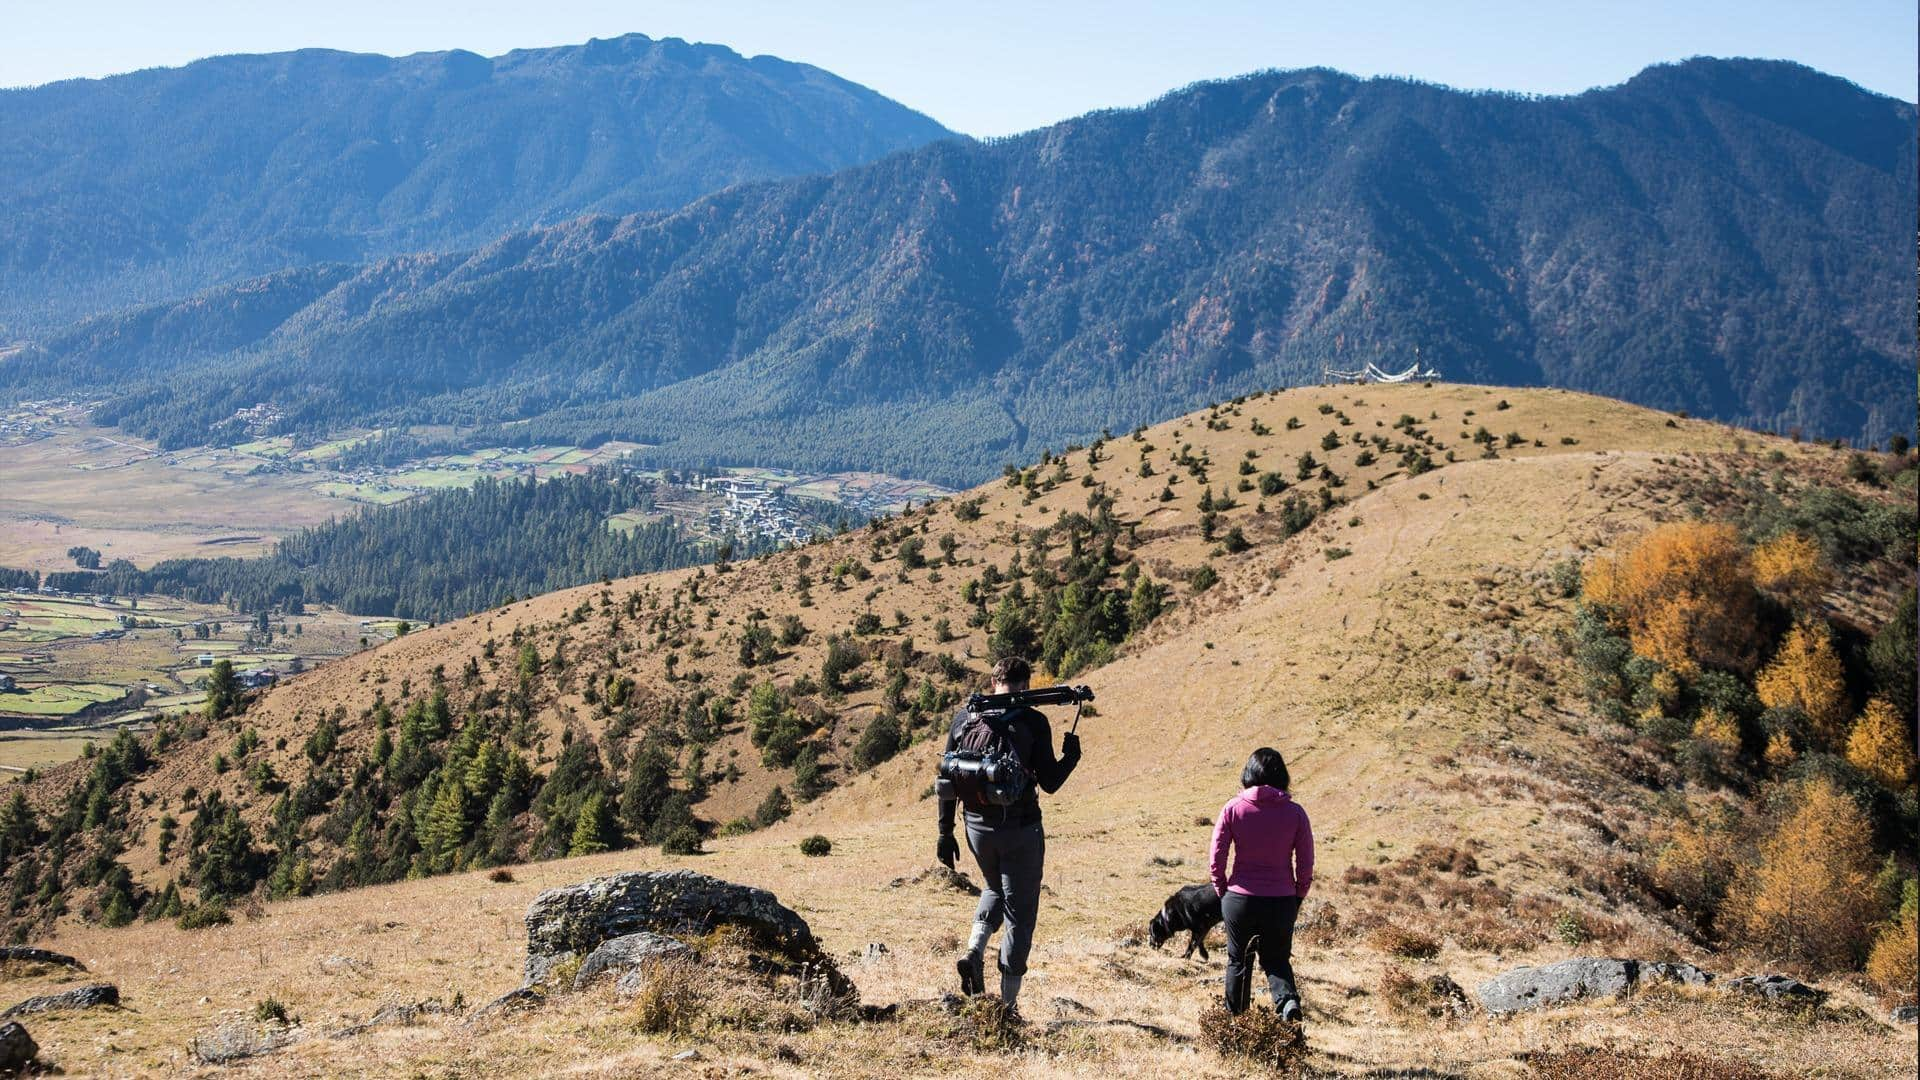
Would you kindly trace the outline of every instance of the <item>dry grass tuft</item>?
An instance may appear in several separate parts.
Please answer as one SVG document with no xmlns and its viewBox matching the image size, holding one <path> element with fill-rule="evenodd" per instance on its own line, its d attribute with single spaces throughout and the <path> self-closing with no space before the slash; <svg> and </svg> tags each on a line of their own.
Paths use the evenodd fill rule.
<svg viewBox="0 0 1920 1080">
<path fill-rule="evenodd" d="M 963 998 L 947 995 L 937 1002 L 923 1002 L 909 1008 L 908 1015 L 917 1019 L 918 1034 L 927 1040 L 955 1048 L 984 1052 L 1011 1052 L 1023 1048 L 1027 1041 L 1026 1025 L 1018 1012 L 996 996 L 985 995 Z"/>
<path fill-rule="evenodd" d="M 1390 966 L 1382 974 L 1378 989 L 1379 996 L 1391 1013 L 1404 1017 L 1424 1017 L 1432 1019 L 1458 1018 L 1468 1016 L 1473 1010 L 1464 991 L 1451 977 L 1442 973 L 1417 978 L 1399 966 Z"/>
<path fill-rule="evenodd" d="M 1215 1004 L 1208 1007 L 1199 1018 L 1200 1042 L 1222 1057 L 1250 1062 L 1276 1074 L 1289 1076 L 1303 1073 L 1308 1052 L 1306 1039 L 1301 1024 L 1281 1020 L 1278 1014 L 1256 1006 L 1236 1015 L 1228 1012 L 1223 1005 Z"/>
<path fill-rule="evenodd" d="M 1368 942 L 1372 947 L 1385 954 L 1406 959 L 1430 959 L 1438 955 L 1441 947 L 1440 942 L 1432 936 L 1396 925 L 1388 924 L 1378 928 L 1368 937 Z"/>
<path fill-rule="evenodd" d="M 1532 1076 L 1541 1080 L 1638 1080 L 1645 1077 L 1660 1077 L 1666 1080 L 1776 1080 L 1777 1075 L 1748 1064 L 1681 1051 L 1660 1057 L 1604 1048 L 1577 1048 L 1529 1055 L 1527 1061 Z"/>
<path fill-rule="evenodd" d="M 696 964 L 682 960 L 661 960 L 646 965 L 643 970 L 645 975 L 640 991 L 632 999 L 631 1012 L 636 1028 L 645 1033 L 678 1036 L 690 1035 L 704 1024 L 707 1012 L 705 1003 L 710 993 L 716 989 L 710 972 Z"/>
</svg>

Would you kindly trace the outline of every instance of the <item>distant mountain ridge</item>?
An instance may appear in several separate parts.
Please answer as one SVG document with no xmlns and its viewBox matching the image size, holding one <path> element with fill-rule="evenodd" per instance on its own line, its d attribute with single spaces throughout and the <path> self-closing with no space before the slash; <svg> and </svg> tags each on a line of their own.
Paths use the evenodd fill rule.
<svg viewBox="0 0 1920 1080">
<path fill-rule="evenodd" d="M 1423 361 L 1462 381 L 1565 386 L 1760 427 L 1875 440 L 1914 427 L 1915 108 L 1792 63 L 1697 59 L 1649 69 L 1618 87 L 1538 100 L 1308 69 L 1195 85 L 1140 109 L 1102 112 L 992 143 L 940 142 L 832 174 L 734 187 L 672 212 L 581 220 L 507 236 L 470 252 L 300 270 L 85 324 L 0 369 L 17 386 L 78 380 L 123 389 L 98 415 L 174 446 L 209 438 L 237 408 L 272 399 L 297 429 L 367 421 L 525 422 L 485 437 L 588 440 L 612 435 L 658 444 L 663 458 L 873 468 L 964 484 L 1041 448 L 1133 426 L 1255 388 L 1315 381 L 1323 366 Z"/>
<path fill-rule="evenodd" d="M 491 59 L 460 50 L 392 57 L 321 50 L 216 57 L 180 67 L 0 92 L 0 321 L 0 335 L 134 303 L 184 295 L 217 283 L 319 262 L 376 258 L 416 250 L 470 247 L 512 230 L 589 214 L 666 209 L 744 180 L 823 172 L 952 135 L 938 123 L 863 87 L 813 67 L 768 56 L 745 58 L 724 47 L 635 35 L 574 46 L 516 51 Z"/>
</svg>

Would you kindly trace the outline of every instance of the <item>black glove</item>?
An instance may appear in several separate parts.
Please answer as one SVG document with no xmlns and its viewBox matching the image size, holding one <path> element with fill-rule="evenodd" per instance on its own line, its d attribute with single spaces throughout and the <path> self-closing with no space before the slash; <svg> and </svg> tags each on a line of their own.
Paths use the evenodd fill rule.
<svg viewBox="0 0 1920 1080">
<path fill-rule="evenodd" d="M 1081 757 L 1081 746 L 1077 733 L 1069 731 L 1062 736 L 1062 759 L 1077 760 Z"/>
<path fill-rule="evenodd" d="M 937 850 L 937 860 L 950 871 L 954 868 L 959 852 L 959 846 L 955 837 L 952 833 L 942 833 L 938 841 Z"/>
</svg>

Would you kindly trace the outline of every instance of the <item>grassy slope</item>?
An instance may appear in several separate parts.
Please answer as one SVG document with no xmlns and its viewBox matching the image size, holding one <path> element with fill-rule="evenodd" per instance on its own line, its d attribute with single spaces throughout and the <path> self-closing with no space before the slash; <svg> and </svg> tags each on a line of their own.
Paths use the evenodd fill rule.
<svg viewBox="0 0 1920 1080">
<path fill-rule="evenodd" d="M 1112 1026 L 1053 1031 L 1014 1069 L 1021 1074 L 1231 1074 L 1232 1068 L 1183 1048 L 1219 968 L 1126 944 L 1171 888 L 1201 878 L 1206 828 L 1250 747 L 1267 742 L 1286 750 L 1322 846 L 1320 901 L 1352 920 L 1380 903 L 1341 882 L 1342 870 L 1405 858 L 1422 842 L 1478 846 L 1482 878 L 1573 911 L 1622 919 L 1612 951 L 1642 954 L 1679 943 L 1650 921 L 1570 895 L 1566 860 L 1599 864 L 1607 854 L 1580 818 L 1605 806 L 1610 762 L 1580 760 L 1584 706 L 1550 684 L 1565 669 L 1546 636 L 1565 616 L 1543 577 L 1553 562 L 1679 509 L 1665 486 L 1708 467 L 1745 468 L 1735 440 L 1771 449 L 1761 438 L 1568 393 L 1444 386 L 1301 390 L 1251 401 L 1225 432 L 1188 417 L 1148 431 L 1158 477 L 1135 477 L 1137 449 L 1123 436 L 1101 468 L 1126 519 L 1142 518 L 1140 558 L 1162 578 L 1202 560 L 1191 482 L 1167 510 L 1155 501 L 1167 452 L 1186 440 L 1224 464 L 1256 445 L 1264 468 L 1284 470 L 1331 425 L 1314 408 L 1323 400 L 1344 409 L 1362 432 L 1410 411 L 1468 458 L 1459 430 L 1516 430 L 1547 443 L 1365 490 L 1347 447 L 1334 454 L 1354 501 L 1292 540 L 1221 560 L 1222 584 L 1166 614 L 1116 662 L 1086 676 L 1100 691 L 1099 716 L 1083 723 L 1086 763 L 1048 807 L 1051 860 L 1027 1009 L 1044 1020 L 1065 995 L 1109 1018 L 1166 1026 L 1171 1041 Z M 971 899 L 924 884 L 888 887 L 931 861 L 930 751 L 924 743 L 763 832 L 711 844 L 712 854 L 678 861 L 637 850 L 519 868 L 511 885 L 470 873 L 266 906 L 263 919 L 194 934 L 165 925 L 116 931 L 73 925 L 59 939 L 124 992 L 135 1012 L 50 1018 L 30 1026 L 66 1069 L 177 1069 L 189 1037 L 267 994 L 318 1028 L 370 1013 L 381 1001 L 462 993 L 477 1001 L 517 982 L 523 907 L 538 889 L 620 869 L 677 863 L 770 888 L 807 917 L 832 951 L 851 957 L 876 940 L 891 952 L 848 968 L 873 1003 L 927 998 L 949 982 L 951 934 L 963 929 Z M 1380 1065 L 1512 1074 L 1515 1053 L 1577 1041 L 1750 1056 L 1792 1073 L 1821 1063 L 1864 1072 L 1912 1060 L 1913 1038 L 1870 1025 L 1784 1025 L 1686 1000 L 1592 1007 L 1511 1022 L 1440 1026 L 1391 1018 L 1370 995 L 1384 960 L 1351 937 L 1331 933 L 1298 949 L 1323 1066 L 1356 1074 Z M 619 1071 L 644 1067 L 681 1047 L 638 1038 L 621 1012 L 561 1005 L 522 1020 L 467 1028 L 441 1021 L 338 1041 L 312 1039 L 248 1067 L 266 1074 L 348 1071 Z M 340 701 L 356 713 L 379 684 L 423 686 L 434 664 L 453 672 L 491 635 L 504 641 L 513 625 L 551 625 L 600 588 L 592 585 L 439 628 L 336 663 L 269 694 L 248 717 L 268 737 L 289 736 L 279 772 L 290 777 L 304 731 L 291 718 Z M 710 1059 L 796 1073 L 1004 1072 L 1004 1058 L 936 1054 L 911 1021 L 898 1028 L 830 1028 L 779 1039 L 727 1033 L 701 1045 Z M 819 639 L 863 609 L 865 589 L 886 583 L 874 611 L 907 610 L 917 643 L 934 649 L 924 622 L 945 611 L 960 628 L 965 568 L 895 586 L 891 562 L 843 594 L 816 585 L 812 641 L 780 664 L 781 677 L 819 670 Z M 731 678 L 733 649 L 716 638 L 755 605 L 775 614 L 791 608 L 791 552 L 708 581 L 717 613 L 708 685 Z M 1010 524 L 1084 504 L 1081 453 L 1070 458 L 1074 479 L 1031 506 L 994 484 L 980 522 L 957 527 L 940 507 L 930 535 L 956 531 L 961 561 L 987 557 Z M 1571 954 L 1530 928 L 1524 944 L 1475 948 L 1459 919 L 1387 907 L 1448 937 L 1436 966 L 1468 985 L 1505 966 Z M 198 753 L 167 761 L 140 784 L 161 798 L 216 779 Z M 720 786 L 701 814 L 722 819 L 749 807 L 778 778 L 752 768 L 737 787 Z M 835 840 L 833 856 L 809 861 L 794 844 L 816 830 Z M 664 592 L 687 579 L 684 572 L 615 584 Z M 1825 467 L 1827 452 L 1781 446 L 1806 468 Z M 978 632 L 942 648 L 979 658 L 985 643 Z M 551 728 L 569 707 L 585 722 L 590 710 L 571 698 L 547 708 Z M 652 649 L 632 665 L 644 684 L 660 677 Z M 1522 653 L 1547 667 L 1541 683 L 1513 666 Z M 842 715 L 871 714 L 872 690 L 853 696 Z M 354 721 L 344 743 L 364 747 L 372 733 Z M 815 547 L 815 575 L 838 554 Z M 1256 415 L 1275 431 L 1261 438 L 1247 430 Z M 591 618 L 571 652 L 588 655 Z M 1337 544 L 1353 554 L 1330 562 L 1322 551 Z M 863 557 L 865 536 L 837 542 Z M 1227 517 L 1252 521 L 1251 501 Z"/>
</svg>

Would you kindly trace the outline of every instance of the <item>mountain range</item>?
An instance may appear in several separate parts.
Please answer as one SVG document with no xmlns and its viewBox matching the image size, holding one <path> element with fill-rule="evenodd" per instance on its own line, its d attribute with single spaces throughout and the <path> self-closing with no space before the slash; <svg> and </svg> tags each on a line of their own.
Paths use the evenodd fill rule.
<svg viewBox="0 0 1920 1080">
<path fill-rule="evenodd" d="M 473 247 L 508 231 L 590 214 L 667 209 L 740 181 L 832 170 L 952 134 L 925 116 L 820 69 L 768 56 L 745 58 L 724 47 L 631 35 L 569 47 L 519 50 L 493 59 L 458 50 L 394 58 L 323 50 L 215 57 L 180 67 L 0 92 L 0 329 L 0 334 L 34 330 L 109 308 L 184 295 L 218 283 L 320 262 L 357 261 L 412 251 Z"/>
<path fill-rule="evenodd" d="M 1914 426 L 1911 236 L 1915 233 L 1915 107 L 1790 62 L 1697 59 L 1649 69 L 1622 85 L 1564 98 L 1523 98 L 1306 69 L 1196 85 L 1138 109 L 1095 113 L 1008 140 L 936 142 L 835 173 L 736 186 L 668 212 L 590 217 L 508 235 L 474 250 L 305 267 L 92 321 L 48 337 L 0 373 L 15 385 L 106 387 L 113 396 L 95 415 L 174 447 L 220 438 L 238 409 L 270 400 L 292 430 L 413 422 L 479 426 L 479 441 L 636 439 L 667 461 L 879 468 L 955 484 L 979 480 L 1012 459 L 1264 386 L 1317 382 L 1324 367 L 1432 365 L 1452 380 L 1576 388 L 1752 426 L 1874 442 Z"/>
</svg>

